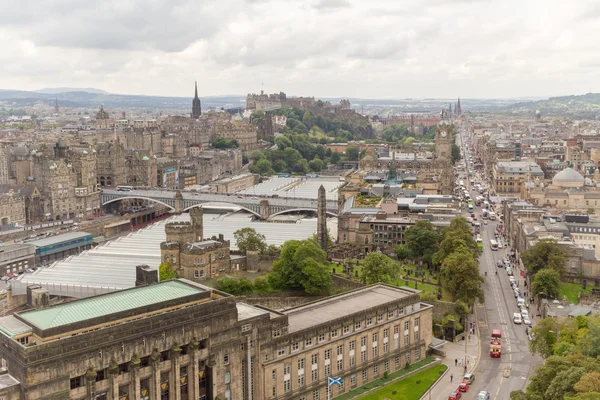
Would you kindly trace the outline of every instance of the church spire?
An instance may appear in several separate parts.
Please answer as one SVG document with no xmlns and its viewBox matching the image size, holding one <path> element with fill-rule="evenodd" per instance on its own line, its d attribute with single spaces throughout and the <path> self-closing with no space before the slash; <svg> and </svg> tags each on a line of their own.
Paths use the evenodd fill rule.
<svg viewBox="0 0 600 400">
<path fill-rule="evenodd" d="M 201 113 L 201 104 L 200 100 L 198 96 L 197 81 L 195 81 L 195 95 L 192 104 L 192 118 L 197 119 L 200 117 Z"/>
</svg>

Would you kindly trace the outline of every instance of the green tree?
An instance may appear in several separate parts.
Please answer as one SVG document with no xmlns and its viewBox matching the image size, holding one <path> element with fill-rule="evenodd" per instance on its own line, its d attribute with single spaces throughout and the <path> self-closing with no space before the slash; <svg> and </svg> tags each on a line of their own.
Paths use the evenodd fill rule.
<svg viewBox="0 0 600 400">
<path fill-rule="evenodd" d="M 574 395 L 575 391 L 574 386 L 585 374 L 586 370 L 580 366 L 559 372 L 549 385 L 545 392 L 545 397 L 549 399 L 563 399 L 565 396 Z"/>
<path fill-rule="evenodd" d="M 211 146 L 218 149 L 223 149 L 238 148 L 239 146 L 238 142 L 234 139 L 227 139 L 221 136 L 216 136 L 211 143 Z"/>
<path fill-rule="evenodd" d="M 359 154 L 359 150 L 358 147 L 354 146 L 348 146 L 346 149 L 345 155 L 347 160 L 352 161 L 358 161 Z"/>
<path fill-rule="evenodd" d="M 580 393 L 585 392 L 600 392 L 600 372 L 594 371 L 590 372 L 581 377 L 581 378 L 574 386 L 575 390 Z"/>
<path fill-rule="evenodd" d="M 441 276 L 442 286 L 447 289 L 452 296 L 454 301 L 459 300 L 469 305 L 473 305 L 478 298 L 482 304 L 484 301 L 484 293 L 482 287 L 484 279 L 479 272 L 479 267 L 477 263 L 473 258 L 469 250 L 465 247 L 461 247 L 445 258 L 441 266 Z"/>
<path fill-rule="evenodd" d="M 258 170 L 261 175 L 268 175 L 272 174 L 273 171 L 271 162 L 267 159 L 259 159 L 255 164 Z"/>
<path fill-rule="evenodd" d="M 554 269 L 562 276 L 566 269 L 566 265 L 565 250 L 560 247 L 555 239 L 543 239 L 524 252 L 521 257 L 524 265 L 530 275 L 534 276 L 539 270 L 546 268 Z"/>
<path fill-rule="evenodd" d="M 254 151 L 251 156 L 252 160 L 256 162 L 256 161 L 267 158 L 264 152 L 260 151 Z"/>
<path fill-rule="evenodd" d="M 370 252 L 365 258 L 362 263 L 361 277 L 360 278 L 363 283 L 367 284 L 371 284 L 379 282 L 390 283 L 394 281 L 399 270 L 399 265 L 387 256 L 376 252 Z"/>
<path fill-rule="evenodd" d="M 544 318 L 536 323 L 533 329 L 533 338 L 529 343 L 529 347 L 532 354 L 540 354 L 543 358 L 547 358 L 554 354 L 554 350 L 553 349 L 558 337 L 559 327 L 558 321 L 553 318 Z"/>
<path fill-rule="evenodd" d="M 258 251 L 263 252 L 266 248 L 266 241 L 265 236 L 259 233 L 254 229 L 249 227 L 245 227 L 238 230 L 234 232 L 234 237 L 237 246 L 240 251 L 245 252 L 249 250 L 252 251 Z"/>
<path fill-rule="evenodd" d="M 406 245 L 400 244 L 396 246 L 394 250 L 398 260 L 402 261 L 413 258 L 413 254 L 411 250 L 408 245 Z"/>
<path fill-rule="evenodd" d="M 286 136 L 277 136 L 279 137 L 275 138 L 275 143 L 279 149 L 280 150 L 285 150 L 286 148 L 290 148 L 292 147 L 292 143 L 290 139 Z"/>
<path fill-rule="evenodd" d="M 293 168 L 299 161 L 303 159 L 301 154 L 295 149 L 290 147 L 286 147 L 288 148 L 285 148 L 283 156 L 284 160 L 288 167 Z"/>
<path fill-rule="evenodd" d="M 340 162 L 341 158 L 341 157 L 340 153 L 336 152 L 332 152 L 330 159 L 330 163 L 334 164 L 338 164 Z"/>
<path fill-rule="evenodd" d="M 592 317 L 588 317 L 588 325 L 587 329 L 577 344 L 577 346 L 581 353 L 589 357 L 600 357 L 600 316 L 596 315 Z"/>
<path fill-rule="evenodd" d="M 538 294 L 542 293 L 549 298 L 557 298 L 560 293 L 560 275 L 555 269 L 545 268 L 538 271 L 535 275 L 532 284 L 533 293 Z"/>
<path fill-rule="evenodd" d="M 312 161 L 309 162 L 309 166 L 312 171 L 317 172 L 321 171 L 323 168 L 324 164 L 322 160 L 316 156 L 315 157 Z"/>
<path fill-rule="evenodd" d="M 433 256 L 438 250 L 441 237 L 439 233 L 430 221 L 426 220 L 417 220 L 416 223 L 405 231 L 405 236 L 406 244 L 415 256 L 419 258 L 424 262 L 431 266 Z"/>
<path fill-rule="evenodd" d="M 454 144 L 453 143 L 451 152 L 452 162 L 453 164 L 460 160 L 461 156 L 460 149 L 458 145 Z"/>
<path fill-rule="evenodd" d="M 179 277 L 178 275 L 172 267 L 172 263 L 169 261 L 165 262 L 162 262 L 159 266 L 159 281 L 164 281 L 169 280 L 176 279 Z"/>
<path fill-rule="evenodd" d="M 286 241 L 282 247 L 280 256 L 278 260 L 274 262 L 272 271 L 269 275 L 270 286 L 276 289 L 302 289 L 309 294 L 317 294 L 327 292 L 331 286 L 331 278 L 330 269 L 326 254 L 313 239 L 301 240 L 303 241 L 294 240 Z"/>
<path fill-rule="evenodd" d="M 472 254 L 473 258 L 477 259 L 479 255 L 479 250 L 476 242 L 473 238 L 470 225 L 465 218 L 460 217 L 452 219 L 452 220 L 449 226 L 443 229 L 443 238 L 440 244 L 439 249 L 433 257 L 433 262 L 436 264 L 441 264 L 445 258 L 459 247 L 464 246 L 468 248 Z"/>
<path fill-rule="evenodd" d="M 273 168 L 275 171 L 276 172 L 284 172 L 288 171 L 288 167 L 284 160 L 278 159 L 280 160 L 276 160 L 273 164 Z"/>
</svg>

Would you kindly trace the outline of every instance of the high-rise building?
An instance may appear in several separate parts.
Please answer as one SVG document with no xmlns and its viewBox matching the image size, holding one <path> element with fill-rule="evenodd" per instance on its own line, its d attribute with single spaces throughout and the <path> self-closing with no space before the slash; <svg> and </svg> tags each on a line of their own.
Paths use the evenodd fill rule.
<svg viewBox="0 0 600 400">
<path fill-rule="evenodd" d="M 195 95 L 192 104 L 192 118 L 197 119 L 200 117 L 201 113 L 201 103 L 199 97 L 198 98 L 197 82 L 195 82 Z"/>
</svg>

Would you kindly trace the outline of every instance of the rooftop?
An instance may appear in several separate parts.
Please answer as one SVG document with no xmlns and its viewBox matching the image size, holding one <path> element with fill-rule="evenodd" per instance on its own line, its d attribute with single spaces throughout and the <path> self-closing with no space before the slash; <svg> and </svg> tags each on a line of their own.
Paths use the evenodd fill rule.
<svg viewBox="0 0 600 400">
<path fill-rule="evenodd" d="M 29 242 L 27 243 L 36 247 L 43 247 L 50 246 L 56 244 L 78 239 L 87 237 L 87 236 L 91 237 L 91 234 L 87 232 L 70 232 L 64 234 L 53 236 L 38 240 Z"/>
<path fill-rule="evenodd" d="M 269 311 L 244 303 L 240 302 L 236 304 L 238 315 L 238 321 L 240 321 L 256 317 L 262 315 L 269 314 Z"/>
<path fill-rule="evenodd" d="M 58 327 L 126 311 L 140 308 L 201 293 L 206 291 L 199 287 L 189 285 L 181 281 L 176 280 L 143 287 L 139 287 L 126 290 L 69 302 L 33 311 L 28 311 L 17 314 L 20 319 L 29 324 L 43 330 Z"/>
<path fill-rule="evenodd" d="M 345 294 L 329 298 L 282 312 L 288 315 L 289 331 L 291 333 L 329 322 L 333 320 L 354 314 L 416 294 L 418 292 L 405 289 L 396 288 L 385 285 L 374 285 Z"/>
</svg>

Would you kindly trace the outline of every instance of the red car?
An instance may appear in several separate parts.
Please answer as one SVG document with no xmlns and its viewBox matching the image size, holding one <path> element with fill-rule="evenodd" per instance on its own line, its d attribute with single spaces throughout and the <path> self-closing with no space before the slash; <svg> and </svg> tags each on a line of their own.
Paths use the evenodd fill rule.
<svg viewBox="0 0 600 400">
<path fill-rule="evenodd" d="M 460 383 L 457 389 L 460 392 L 467 392 L 469 388 L 469 384 L 467 382 L 464 382 Z"/>
<path fill-rule="evenodd" d="M 449 395 L 448 400 L 456 400 L 460 399 L 462 395 L 460 391 L 455 391 L 457 392 L 453 392 Z"/>
</svg>

